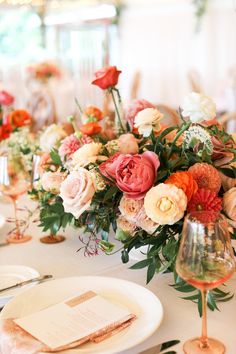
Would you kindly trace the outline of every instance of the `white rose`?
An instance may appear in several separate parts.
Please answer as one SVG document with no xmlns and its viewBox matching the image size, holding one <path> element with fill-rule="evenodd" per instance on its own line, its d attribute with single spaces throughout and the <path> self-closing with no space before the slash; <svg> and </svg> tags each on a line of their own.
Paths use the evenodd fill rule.
<svg viewBox="0 0 236 354">
<path fill-rule="evenodd" d="M 49 152 L 54 148 L 58 147 L 61 140 L 65 138 L 66 136 L 66 134 L 62 127 L 55 124 L 53 124 L 46 128 L 46 129 L 42 134 L 40 138 L 40 147 L 43 152 Z"/>
<path fill-rule="evenodd" d="M 163 117 L 163 114 L 156 109 L 154 108 L 146 108 L 138 113 L 135 117 L 134 122 L 134 127 L 137 128 L 139 133 L 145 137 L 149 137 L 153 129 L 155 131 L 160 131 L 161 128 L 160 121 Z"/>
<path fill-rule="evenodd" d="M 79 218 L 82 213 L 89 208 L 93 197 L 95 193 L 95 187 L 93 178 L 89 171 L 83 168 L 80 168 L 76 171 L 74 171 L 69 174 L 66 179 L 62 182 L 60 190 L 60 195 L 63 200 L 63 204 L 65 211 L 72 214 L 75 218 Z"/>
<path fill-rule="evenodd" d="M 42 186 L 45 191 L 49 191 L 56 194 L 59 193 L 61 184 L 65 178 L 65 174 L 64 174 L 60 172 L 44 172 L 42 176 L 41 181 Z"/>
<path fill-rule="evenodd" d="M 189 117 L 192 123 L 197 123 L 206 120 L 210 120 L 216 117 L 216 106 L 214 102 L 210 97 L 194 92 L 193 92 L 189 94 L 189 95 L 185 97 L 184 102 L 182 107 L 183 109 L 182 113 L 183 117 Z"/>
<path fill-rule="evenodd" d="M 84 167 L 91 163 L 95 163 L 98 159 L 102 160 L 107 159 L 103 156 L 100 156 L 99 154 L 101 150 L 103 144 L 99 143 L 91 142 L 93 143 L 86 144 L 84 145 L 75 152 L 72 157 L 72 164 L 76 170 L 79 167 Z"/>
</svg>

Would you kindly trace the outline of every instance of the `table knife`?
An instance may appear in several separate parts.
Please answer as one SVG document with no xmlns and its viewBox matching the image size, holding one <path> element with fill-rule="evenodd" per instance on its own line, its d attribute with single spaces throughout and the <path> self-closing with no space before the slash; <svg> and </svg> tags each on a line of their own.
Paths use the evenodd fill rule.
<svg viewBox="0 0 236 354">
<path fill-rule="evenodd" d="M 41 282 L 45 280 L 49 279 L 53 277 L 52 275 L 43 275 L 45 276 L 41 276 L 34 278 L 21 282 L 15 284 L 11 286 L 1 289 L 0 288 L 0 293 L 5 291 L 20 287 L 27 285 L 34 282 Z"/>
<path fill-rule="evenodd" d="M 173 354 L 177 353 L 175 351 L 171 351 L 165 352 L 164 351 L 180 343 L 180 341 L 178 340 L 171 340 L 166 342 L 160 343 L 150 348 L 139 353 L 140 354 L 157 354 L 161 353 L 166 354 Z"/>
</svg>

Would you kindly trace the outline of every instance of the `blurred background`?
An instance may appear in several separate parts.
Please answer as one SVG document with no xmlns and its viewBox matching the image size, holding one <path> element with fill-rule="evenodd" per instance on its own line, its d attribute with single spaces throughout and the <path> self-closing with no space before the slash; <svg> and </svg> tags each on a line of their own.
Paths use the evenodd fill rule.
<svg viewBox="0 0 236 354">
<path fill-rule="evenodd" d="M 236 0 L 109 0 L 0 0 L 0 88 L 10 92 L 16 97 L 17 107 L 34 109 L 34 105 L 40 105 L 46 86 L 33 79 L 29 66 L 44 62 L 51 62 L 60 70 L 60 75 L 53 75 L 47 82 L 47 89 L 53 97 L 58 120 L 62 121 L 75 111 L 75 96 L 82 106 L 91 104 L 103 106 L 103 92 L 90 84 L 94 72 L 103 66 L 116 65 L 122 72 L 119 85 L 125 103 L 137 97 L 146 99 L 154 103 L 177 109 L 186 94 L 192 91 L 202 92 L 213 97 L 220 112 L 236 112 Z M 49 96 L 48 91 L 44 98 Z"/>
</svg>

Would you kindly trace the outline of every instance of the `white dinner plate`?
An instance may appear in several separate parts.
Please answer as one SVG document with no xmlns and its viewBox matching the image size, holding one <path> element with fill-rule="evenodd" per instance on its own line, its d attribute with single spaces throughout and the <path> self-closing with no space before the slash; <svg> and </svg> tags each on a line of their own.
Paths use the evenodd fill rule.
<svg viewBox="0 0 236 354">
<path fill-rule="evenodd" d="M 131 326 L 98 344 L 88 343 L 74 349 L 67 350 L 59 353 L 68 354 L 106 354 L 123 353 L 123 351 L 133 347 L 140 343 L 153 334 L 155 330 L 159 327 L 163 316 L 163 308 L 159 299 L 152 292 L 141 286 L 128 281 L 116 278 L 93 276 L 83 276 L 79 277 L 63 278 L 40 284 L 35 287 L 24 292 L 16 297 L 6 305 L 1 314 L 0 318 L 19 318 L 33 313 L 54 304 L 62 301 L 69 297 L 75 296 L 78 292 L 92 290 L 103 296 L 109 300 L 124 307 L 129 309 L 131 313 L 135 314 L 137 318 Z"/>
<path fill-rule="evenodd" d="M 6 220 L 4 216 L 0 214 L 0 230 L 5 224 Z"/>
<path fill-rule="evenodd" d="M 5 266 L 0 266 L 0 289 L 7 287 L 26 280 L 34 278 L 39 276 L 39 273 L 34 269 L 26 266 L 16 265 L 3 265 Z M 1 293 L 0 294 L 0 307 L 4 306 L 7 302 L 8 302 L 15 296 L 19 294 L 29 288 L 35 285 L 36 285 L 36 283 L 32 283 L 21 288 L 17 288 Z"/>
</svg>

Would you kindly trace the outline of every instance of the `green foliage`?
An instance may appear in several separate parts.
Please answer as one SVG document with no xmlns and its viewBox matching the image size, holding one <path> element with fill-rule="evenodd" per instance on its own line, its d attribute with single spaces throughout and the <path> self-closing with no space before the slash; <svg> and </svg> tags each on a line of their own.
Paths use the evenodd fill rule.
<svg viewBox="0 0 236 354">
<path fill-rule="evenodd" d="M 198 306 L 198 311 L 201 318 L 202 314 L 202 299 L 201 292 L 191 285 L 188 284 L 183 280 L 175 273 L 175 284 L 171 285 L 174 289 L 182 293 L 186 294 L 186 296 L 182 296 L 181 298 L 196 303 Z M 228 301 L 233 298 L 234 294 L 233 294 L 228 291 L 224 291 L 220 288 L 216 288 L 208 292 L 207 300 L 207 304 L 208 308 L 212 311 L 216 310 L 220 310 L 219 309 L 217 305 L 218 302 L 224 302 Z"/>
</svg>

